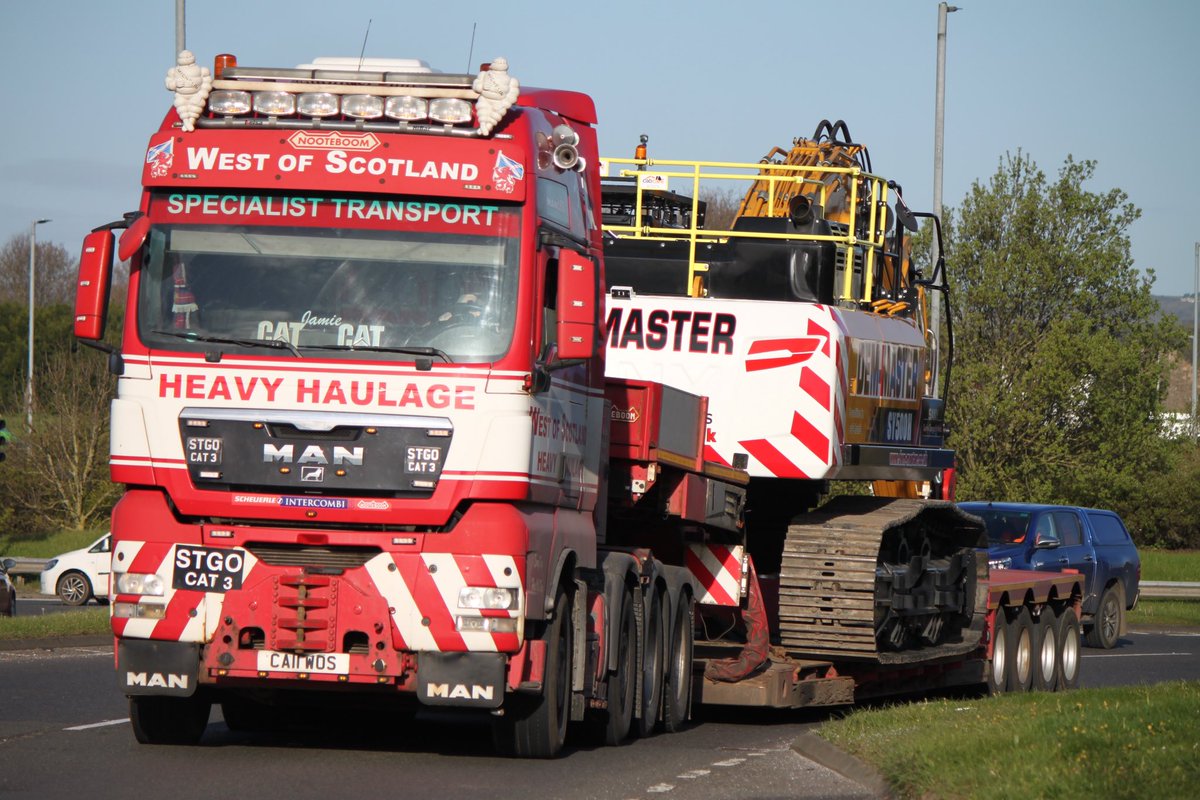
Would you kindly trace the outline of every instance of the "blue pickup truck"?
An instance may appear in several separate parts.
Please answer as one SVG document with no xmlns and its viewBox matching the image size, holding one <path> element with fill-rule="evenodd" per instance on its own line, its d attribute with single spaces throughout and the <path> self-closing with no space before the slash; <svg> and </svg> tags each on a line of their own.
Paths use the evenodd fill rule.
<svg viewBox="0 0 1200 800">
<path fill-rule="evenodd" d="M 1118 515 L 1111 511 L 1067 506 L 1010 503 L 967 502 L 958 504 L 961 509 L 984 520 L 989 541 L 989 563 L 991 567 L 1045 571 L 1077 570 L 1085 576 L 1085 594 L 1082 605 L 1085 645 L 1111 649 L 1126 629 L 1126 612 L 1133 609 L 1139 597 L 1140 558 L 1128 532 Z"/>
</svg>

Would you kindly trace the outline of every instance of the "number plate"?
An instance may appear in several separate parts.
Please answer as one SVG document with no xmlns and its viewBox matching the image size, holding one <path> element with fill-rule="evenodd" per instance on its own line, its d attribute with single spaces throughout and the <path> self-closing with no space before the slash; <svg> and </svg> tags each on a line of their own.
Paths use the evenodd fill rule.
<svg viewBox="0 0 1200 800">
<path fill-rule="evenodd" d="M 257 666 L 259 671 L 319 674 L 334 674 L 343 675 L 349 673 L 349 655 L 345 653 L 323 653 L 301 654 L 271 651 L 260 651 L 257 655 Z"/>
<path fill-rule="evenodd" d="M 225 592 L 241 589 L 245 557 L 242 551 L 182 545 L 176 545 L 172 588 L 210 592 Z"/>
<path fill-rule="evenodd" d="M 223 440 L 217 437 L 194 437 L 188 436 L 185 442 L 185 453 L 188 464 L 207 466 L 218 466 L 222 464 Z"/>
<path fill-rule="evenodd" d="M 412 474 L 437 475 L 441 462 L 442 451 L 441 447 L 417 446 L 407 446 L 405 450 L 405 473 Z"/>
</svg>

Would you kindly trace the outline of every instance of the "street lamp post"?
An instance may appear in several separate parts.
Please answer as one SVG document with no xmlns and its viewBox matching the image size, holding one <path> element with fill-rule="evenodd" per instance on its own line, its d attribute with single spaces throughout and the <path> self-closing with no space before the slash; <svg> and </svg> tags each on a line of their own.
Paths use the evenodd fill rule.
<svg viewBox="0 0 1200 800">
<path fill-rule="evenodd" d="M 1192 381 L 1191 421 L 1193 441 L 1196 441 L 1198 433 L 1197 426 L 1197 365 L 1200 348 L 1200 309 L 1200 241 L 1194 244 L 1195 250 L 1195 279 L 1193 300 L 1194 312 L 1194 321 L 1192 341 L 1192 359 L 1191 363 Z"/>
<path fill-rule="evenodd" d="M 28 368 L 26 386 L 26 411 L 27 431 L 31 431 L 33 422 L 34 350 L 35 289 L 36 243 L 36 230 L 38 225 L 50 222 L 50 219 L 38 219 L 31 223 L 29 271 L 29 308 L 28 331 Z"/>
<path fill-rule="evenodd" d="M 945 104 L 945 54 L 948 13 L 960 10 L 955 6 L 951 6 L 942 1 L 938 7 L 937 50 L 935 104 L 934 159 L 934 180 L 932 213 L 940 219 L 942 212 L 944 106 Z M 940 336 L 940 326 L 941 306 L 940 302 L 931 302 L 930 324 L 932 337 L 936 343 Z M 936 236 L 932 239 L 930 251 L 930 264 L 931 274 L 936 265 L 938 256 L 938 244 Z M 936 378 L 933 392 L 937 393 Z M 935 363 L 935 376 L 938 371 Z M 936 352 L 940 353 L 940 346 Z"/>
</svg>

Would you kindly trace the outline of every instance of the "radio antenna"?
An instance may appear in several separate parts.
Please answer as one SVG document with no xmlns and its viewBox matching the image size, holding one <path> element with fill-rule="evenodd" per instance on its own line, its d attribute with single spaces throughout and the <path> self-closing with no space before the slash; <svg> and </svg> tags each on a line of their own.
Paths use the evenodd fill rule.
<svg viewBox="0 0 1200 800">
<path fill-rule="evenodd" d="M 477 24 L 477 22 L 474 22 L 472 28 L 472 33 L 470 43 L 466 73 L 471 73 L 472 69 L 471 65 L 473 56 L 473 49 Z"/>
<path fill-rule="evenodd" d="M 369 35 L 370 30 L 373 19 L 369 19 L 360 53 L 360 57 L 358 66 L 358 70 L 361 71 L 365 53 L 365 49 Z"/>
</svg>

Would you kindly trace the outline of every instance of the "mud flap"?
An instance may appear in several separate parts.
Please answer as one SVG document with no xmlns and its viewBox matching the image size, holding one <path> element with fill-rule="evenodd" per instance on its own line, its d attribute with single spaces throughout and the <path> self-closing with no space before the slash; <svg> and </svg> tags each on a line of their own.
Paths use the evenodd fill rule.
<svg viewBox="0 0 1200 800">
<path fill-rule="evenodd" d="M 418 700 L 424 705 L 485 708 L 499 708 L 504 701 L 506 656 L 501 653 L 439 652 L 423 652 L 418 655 L 417 686 Z"/>
<path fill-rule="evenodd" d="M 123 639 L 118 641 L 117 652 L 117 676 L 122 691 L 127 695 L 160 695 L 185 697 L 193 695 L 197 691 L 199 663 L 199 643 Z"/>
</svg>

